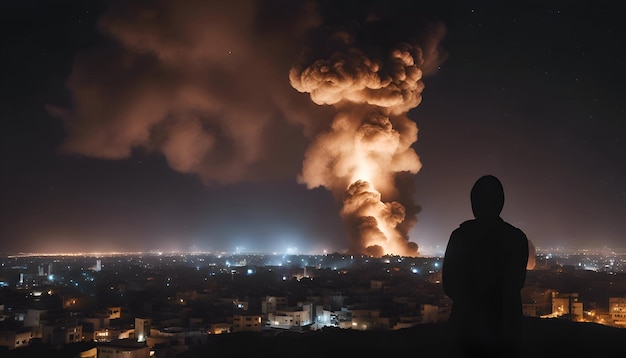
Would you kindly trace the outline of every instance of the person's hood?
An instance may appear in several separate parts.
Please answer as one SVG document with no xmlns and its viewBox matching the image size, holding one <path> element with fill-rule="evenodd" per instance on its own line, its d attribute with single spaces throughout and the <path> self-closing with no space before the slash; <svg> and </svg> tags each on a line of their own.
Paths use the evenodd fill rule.
<svg viewBox="0 0 626 358">
<path fill-rule="evenodd" d="M 498 218 L 504 206 L 504 194 L 503 187 L 499 179 L 492 175 L 485 175 L 477 180 L 471 190 L 471 202 L 473 214 L 477 219 L 484 218 Z"/>
</svg>

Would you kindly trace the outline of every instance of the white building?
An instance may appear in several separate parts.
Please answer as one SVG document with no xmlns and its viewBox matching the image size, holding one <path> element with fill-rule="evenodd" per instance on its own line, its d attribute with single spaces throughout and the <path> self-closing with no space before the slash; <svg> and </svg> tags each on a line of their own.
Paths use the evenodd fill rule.
<svg viewBox="0 0 626 358">
<path fill-rule="evenodd" d="M 611 318 L 615 324 L 622 325 L 626 325 L 626 297 L 609 297 L 609 313 Z"/>
<path fill-rule="evenodd" d="M 312 318 L 312 313 L 309 305 L 305 305 L 300 307 L 290 307 L 277 310 L 273 313 L 268 313 L 266 325 L 272 328 L 287 329 L 292 329 L 309 325 L 313 323 Z"/>
<path fill-rule="evenodd" d="M 27 327 L 40 327 L 42 323 L 41 320 L 43 314 L 44 316 L 47 311 L 46 310 L 32 309 L 28 309 L 25 316 L 24 317 L 24 326 Z"/>
<path fill-rule="evenodd" d="M 146 339 L 146 337 L 150 336 L 150 332 L 152 323 L 151 319 L 137 317 L 136 319 L 135 317 L 135 330 L 134 335 L 138 342 L 144 342 Z"/>
<path fill-rule="evenodd" d="M 554 292 L 552 299 L 552 313 L 547 316 L 554 317 L 559 317 L 565 315 L 570 315 L 572 320 L 582 320 L 583 316 L 583 303 L 578 301 L 578 293 L 573 293 L 561 294 Z"/>
<path fill-rule="evenodd" d="M 8 347 L 8 349 L 13 349 L 28 346 L 32 338 L 32 329 L 25 327 L 24 328 L 3 330 L 0 330 L 0 346 Z"/>
<path fill-rule="evenodd" d="M 134 340 L 117 340 L 110 342 L 102 343 L 97 346 L 97 358 L 150 358 L 150 349 L 145 342 L 138 342 Z"/>
<path fill-rule="evenodd" d="M 324 309 L 324 307 L 318 304 L 315 308 L 315 324 L 314 328 L 317 329 L 328 326 L 336 326 L 336 322 L 333 322 L 333 316 L 331 311 Z"/>
</svg>

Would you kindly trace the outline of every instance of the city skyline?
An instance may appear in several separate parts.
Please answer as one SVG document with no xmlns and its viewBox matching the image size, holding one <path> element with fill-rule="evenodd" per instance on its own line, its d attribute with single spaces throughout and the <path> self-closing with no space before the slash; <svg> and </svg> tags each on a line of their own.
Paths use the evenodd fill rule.
<svg viewBox="0 0 626 358">
<path fill-rule="evenodd" d="M 270 351 L 277 348 L 287 356 L 313 340 L 320 351 L 307 351 L 306 356 L 318 356 L 328 351 L 328 347 L 344 347 L 349 356 L 358 347 L 366 353 L 376 349 L 402 354 L 418 345 L 423 352 L 438 354 L 450 345 L 448 325 L 453 301 L 442 290 L 442 262 L 440 258 L 411 257 L 375 258 L 368 256 L 332 255 L 277 257 L 258 255 L 125 255 L 105 257 L 0 257 L 2 272 L 0 283 L 5 310 L 0 344 L 4 356 L 18 357 L 43 355 L 74 356 L 79 352 L 99 356 L 121 348 L 126 356 L 130 347 L 141 349 L 143 354 L 133 352 L 135 356 L 161 355 L 193 357 L 219 353 L 241 355 L 254 351 Z M 522 356 L 555 356 L 623 355 L 623 347 L 617 344 L 623 337 L 626 284 L 622 258 L 615 255 L 543 256 L 536 270 L 528 271 L 523 293 L 522 310 L 525 322 L 522 337 L 526 350 Z M 567 343 L 575 335 L 580 345 Z M 489 267 L 499 270 L 495 259 Z M 371 350 L 363 342 L 374 342 Z M 240 354 L 235 347 L 244 347 Z"/>
<path fill-rule="evenodd" d="M 406 150 L 420 157 L 395 182 L 396 190 L 383 191 L 383 202 L 398 200 L 406 211 L 406 240 L 419 246 L 419 255 L 442 254 L 451 231 L 472 216 L 468 193 L 476 178 L 491 173 L 502 179 L 506 197 L 502 218 L 521 228 L 538 249 L 561 246 L 567 249 L 624 247 L 626 228 L 626 129 L 624 101 L 625 59 L 621 36 L 625 29 L 619 17 L 622 5 L 586 3 L 558 6 L 430 3 L 344 2 L 340 5 L 329 1 L 290 3 L 278 1 L 234 2 L 230 5 L 192 1 L 156 1 L 149 6 L 142 2 L 6 2 L 1 5 L 3 38 L 1 132 L 2 147 L 0 252 L 78 252 L 219 251 L 316 253 L 339 252 L 362 247 L 342 215 L 341 193 L 327 178 L 302 179 L 303 167 L 313 145 L 347 107 L 325 103 L 319 106 L 304 88 L 290 84 L 290 72 L 306 48 L 313 48 L 328 28 L 353 31 L 361 49 L 413 34 L 424 55 L 421 100 L 403 106 L 407 118 L 418 127 L 417 139 Z M 193 116 L 213 118 L 205 121 L 188 120 Z M 365 31 L 379 20 L 384 26 Z"/>
</svg>

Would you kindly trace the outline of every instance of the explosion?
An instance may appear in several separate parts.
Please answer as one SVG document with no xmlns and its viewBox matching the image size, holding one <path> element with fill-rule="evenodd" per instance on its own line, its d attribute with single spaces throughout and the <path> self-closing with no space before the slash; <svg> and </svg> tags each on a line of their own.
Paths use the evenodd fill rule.
<svg viewBox="0 0 626 358">
<path fill-rule="evenodd" d="M 68 105 L 47 105 L 48 113 L 62 120 L 67 136 L 59 149 L 60 153 L 106 159 L 125 159 L 136 155 L 161 154 L 174 171 L 198 175 L 207 186 L 293 177 L 301 165 L 299 180 L 310 188 L 325 187 L 341 202 L 341 215 L 349 231 L 351 252 L 378 256 L 389 254 L 417 256 L 418 246 L 407 238 L 419 208 L 412 200 L 412 181 L 407 177 L 420 171 L 421 163 L 411 145 L 417 141 L 418 126 L 406 114 L 419 105 L 424 87 L 422 77 L 437 68 L 442 59 L 438 44 L 444 34 L 443 26 L 431 26 L 415 15 L 415 5 L 375 1 L 329 1 L 233 0 L 228 2 L 193 0 L 137 0 L 112 3 L 98 20 L 97 29 L 103 36 L 102 43 L 77 54 L 66 84 L 70 97 Z M 305 41 L 311 46 L 300 52 Z M 310 99 L 296 91 L 309 94 Z"/>
<path fill-rule="evenodd" d="M 418 106 L 422 98 L 424 69 L 439 57 L 434 55 L 428 62 L 428 55 L 437 53 L 436 48 L 443 31 L 437 30 L 434 41 L 429 42 L 430 48 L 421 47 L 416 43 L 401 41 L 389 46 L 379 46 L 367 52 L 357 47 L 358 37 L 347 31 L 333 32 L 326 43 L 325 56 L 315 57 L 316 51 L 306 50 L 289 72 L 291 86 L 298 91 L 309 94 L 312 101 L 319 105 L 333 105 L 337 112 L 329 129 L 316 137 L 306 152 L 300 179 L 309 189 L 321 186 L 330 189 L 341 202 L 341 215 L 347 225 L 351 246 L 351 252 L 379 257 L 388 254 L 407 256 L 418 256 L 418 245 L 408 240 L 408 232 L 414 219 L 407 217 L 407 210 L 399 201 L 413 199 L 404 197 L 395 182 L 400 173 L 416 174 L 421 168 L 419 157 L 411 146 L 417 141 L 418 129 L 416 123 L 407 117 L 408 111 Z"/>
</svg>

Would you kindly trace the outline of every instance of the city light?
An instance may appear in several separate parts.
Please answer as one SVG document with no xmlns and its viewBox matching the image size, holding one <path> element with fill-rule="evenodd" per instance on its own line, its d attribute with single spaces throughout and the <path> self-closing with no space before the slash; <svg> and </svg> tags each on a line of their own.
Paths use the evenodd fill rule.
<svg viewBox="0 0 626 358">
<path fill-rule="evenodd" d="M 261 305 L 269 312 L 264 315 L 251 317 L 255 329 L 293 329 L 311 324 L 311 330 L 326 327 L 352 328 L 357 330 L 388 329 L 447 319 L 451 302 L 441 291 L 443 258 L 439 257 L 403 257 L 391 256 L 379 258 L 362 255 L 327 254 L 310 256 L 297 254 L 292 255 L 232 254 L 208 254 L 154 253 L 150 254 L 88 257 L 60 256 L 5 257 L 3 267 L 12 272 L 13 281 L 7 281 L 8 289 L 26 290 L 31 298 L 41 301 L 47 296 L 63 295 L 63 309 L 78 310 L 85 306 L 79 296 L 65 294 L 66 289 L 78 287 L 86 293 L 106 286 L 109 298 L 124 301 L 130 286 L 134 291 L 159 286 L 167 299 L 164 304 L 173 303 L 193 311 L 205 293 L 184 288 L 190 282 L 203 282 L 211 289 L 218 281 L 227 296 L 228 284 L 238 285 L 247 280 L 270 280 L 272 284 L 289 291 L 296 285 L 307 284 L 307 290 L 316 291 L 317 282 L 330 282 L 341 279 L 346 288 L 359 282 L 370 282 L 369 289 L 378 293 L 382 286 L 398 293 L 397 302 L 399 313 L 411 306 L 414 311 L 406 317 L 415 317 L 404 323 L 381 323 L 375 307 L 356 308 L 344 306 L 341 297 L 342 286 L 332 293 L 340 296 L 321 298 L 329 291 L 320 291 L 310 297 L 337 303 L 341 310 L 331 311 L 318 302 L 319 308 L 300 306 L 287 306 L 286 300 L 281 304 Z M 593 310 L 586 309 L 587 301 L 585 289 L 578 293 L 562 293 L 548 287 L 556 281 L 536 281 L 550 276 L 560 281 L 566 274 L 581 279 L 589 275 L 611 275 L 608 284 L 620 282 L 621 276 L 614 275 L 618 271 L 623 272 L 626 254 L 572 253 L 563 255 L 541 252 L 537 254 L 536 267 L 528 273 L 524 297 L 532 298 L 532 302 L 523 301 L 525 315 L 544 318 L 553 318 L 590 322 L 617 327 L 626 327 L 626 297 L 610 297 L 606 310 L 596 302 Z M 221 302 L 229 302 L 232 312 L 247 313 L 250 303 L 243 291 L 243 297 L 236 295 L 223 297 Z M 136 337 L 137 342 L 147 341 L 146 334 L 127 330 L 107 339 Z M 50 267 L 51 262 L 55 264 L 54 281 L 41 274 L 42 268 Z M 119 307 L 107 311 L 110 319 L 118 319 L 124 316 Z M 103 340 L 113 332 L 94 331 L 94 340 Z M 419 303 L 421 294 L 436 300 L 431 304 Z M 97 272 L 89 269 L 93 265 L 100 259 L 102 270 Z M 417 287 L 421 290 L 417 295 L 399 292 Z M 371 281 L 372 272 L 383 276 Z M 263 292 L 258 292 L 260 301 L 267 299 Z M 598 270 L 588 270 L 588 264 L 596 265 Z M 403 284 L 392 283 L 392 277 Z M 353 275 L 366 275 L 363 279 Z"/>
</svg>

